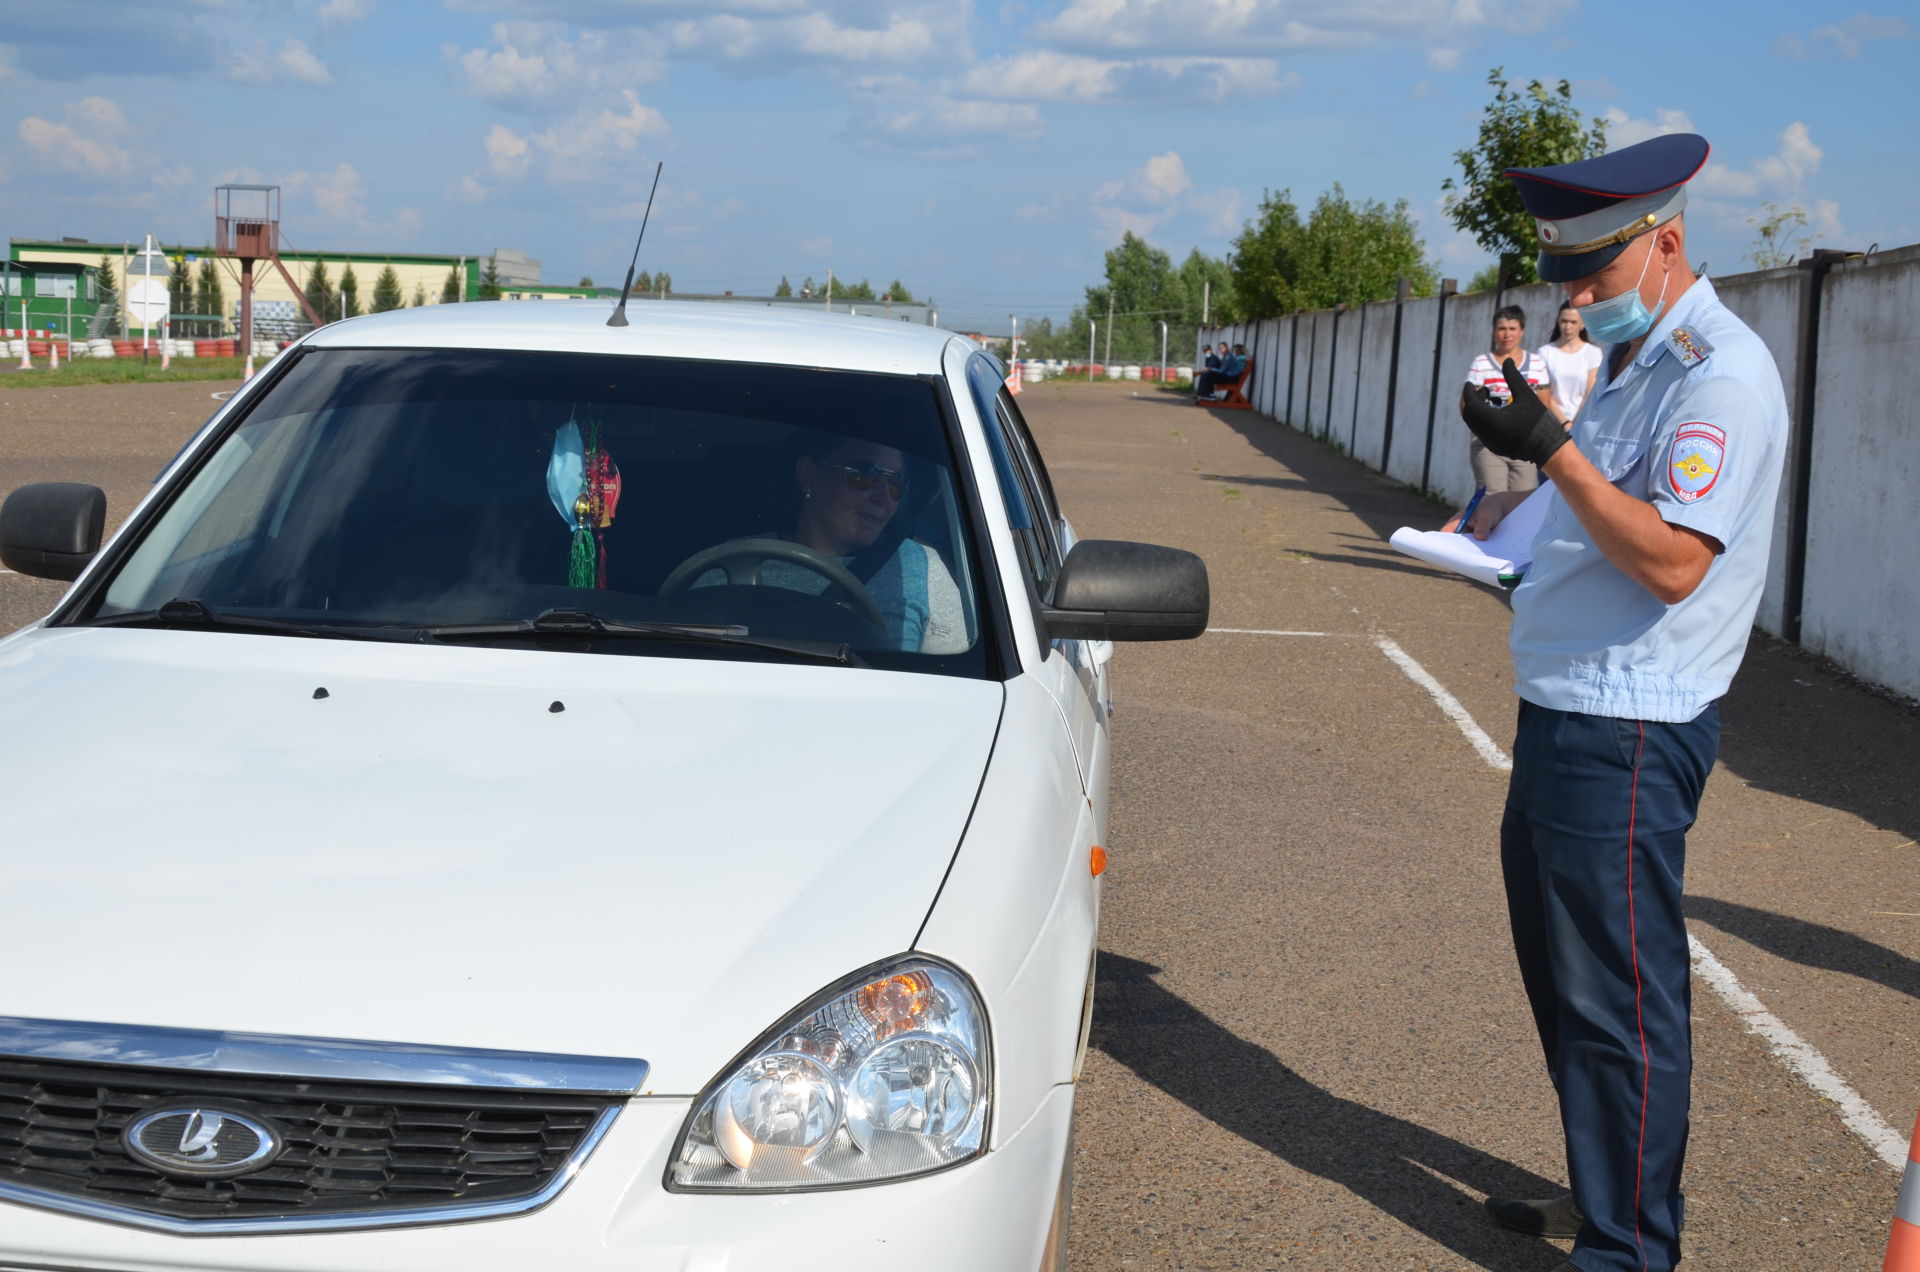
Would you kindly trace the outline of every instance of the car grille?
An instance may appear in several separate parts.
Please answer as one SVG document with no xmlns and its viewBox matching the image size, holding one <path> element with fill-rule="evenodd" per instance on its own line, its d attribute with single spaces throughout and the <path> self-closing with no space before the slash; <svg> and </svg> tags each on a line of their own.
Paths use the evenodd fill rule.
<svg viewBox="0 0 1920 1272">
<path fill-rule="evenodd" d="M 111 1208 L 179 1220 L 215 1221 L 366 1216 L 375 1223 L 396 1212 L 525 1200 L 560 1182 L 578 1154 L 591 1147 L 624 1099 L 618 1095 L 470 1087 L 359 1084 L 0 1058 L 0 1185 L 62 1195 Z M 128 1123 L 155 1109 L 192 1108 L 200 1103 L 258 1118 L 279 1130 L 286 1146 L 268 1167 L 235 1178 L 198 1180 L 169 1175 L 130 1156 L 121 1141 Z"/>
</svg>

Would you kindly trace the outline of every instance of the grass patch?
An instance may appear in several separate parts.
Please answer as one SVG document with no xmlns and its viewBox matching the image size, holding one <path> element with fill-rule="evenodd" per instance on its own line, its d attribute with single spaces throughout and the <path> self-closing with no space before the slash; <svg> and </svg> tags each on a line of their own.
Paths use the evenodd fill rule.
<svg viewBox="0 0 1920 1272">
<path fill-rule="evenodd" d="M 42 361 L 37 361 L 34 370 L 0 374 L 0 389 L 176 381 L 232 380 L 241 378 L 244 367 L 243 358 L 175 358 L 167 370 L 161 371 L 159 356 L 155 353 L 145 365 L 138 357 L 92 358 L 63 363 L 57 371 L 48 369 Z M 256 369 L 267 360 L 256 358 Z"/>
</svg>

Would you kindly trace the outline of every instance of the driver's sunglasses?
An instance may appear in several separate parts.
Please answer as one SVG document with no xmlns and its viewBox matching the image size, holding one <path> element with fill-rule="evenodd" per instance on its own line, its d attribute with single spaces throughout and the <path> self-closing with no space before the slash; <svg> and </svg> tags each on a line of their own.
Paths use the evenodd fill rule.
<svg viewBox="0 0 1920 1272">
<path fill-rule="evenodd" d="M 857 461 L 845 464 L 828 461 L 814 461 L 822 466 L 840 470 L 845 474 L 847 485 L 857 492 L 870 492 L 879 482 L 884 481 L 889 495 L 893 502 L 898 502 L 902 499 L 906 486 L 906 474 L 893 471 L 867 461 Z"/>
</svg>

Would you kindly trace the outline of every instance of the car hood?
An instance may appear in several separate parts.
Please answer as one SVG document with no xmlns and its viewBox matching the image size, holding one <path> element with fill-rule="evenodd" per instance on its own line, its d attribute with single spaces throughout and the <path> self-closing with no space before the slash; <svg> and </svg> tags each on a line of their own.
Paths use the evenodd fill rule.
<svg viewBox="0 0 1920 1272">
<path fill-rule="evenodd" d="M 911 946 L 955 851 L 991 750 L 1004 695 L 995 682 L 836 667 L 662 657 L 402 645 L 184 631 L 42 628 L 0 643 L 0 871 L 9 910 L 0 1015 L 646 1059 L 649 1093 L 691 1093 L 791 1008 L 832 981 Z"/>
</svg>

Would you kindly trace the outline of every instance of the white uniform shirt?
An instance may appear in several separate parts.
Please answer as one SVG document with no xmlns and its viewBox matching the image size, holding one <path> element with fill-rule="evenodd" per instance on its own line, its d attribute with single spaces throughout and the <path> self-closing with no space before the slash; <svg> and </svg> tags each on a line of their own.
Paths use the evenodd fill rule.
<svg viewBox="0 0 1920 1272">
<path fill-rule="evenodd" d="M 1710 282 L 1700 278 L 1655 324 L 1636 357 L 1611 380 L 1601 379 L 1573 431 L 1573 442 L 1607 479 L 1624 492 L 1651 504 L 1664 520 L 1711 537 L 1721 548 L 1695 592 L 1675 605 L 1664 604 L 1606 559 L 1571 509 L 1555 494 L 1533 545 L 1533 564 L 1513 597 L 1514 620 L 1510 636 L 1519 696 L 1540 706 L 1619 718 L 1685 723 L 1725 693 L 1745 651 L 1764 582 L 1788 433 L 1787 407 L 1779 373 L 1765 344 L 1718 300 Z"/>
</svg>

